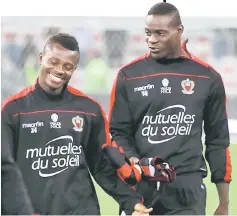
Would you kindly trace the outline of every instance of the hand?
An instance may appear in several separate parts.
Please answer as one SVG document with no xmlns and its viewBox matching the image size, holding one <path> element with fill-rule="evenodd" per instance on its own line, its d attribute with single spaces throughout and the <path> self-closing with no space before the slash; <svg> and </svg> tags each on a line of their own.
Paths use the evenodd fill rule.
<svg viewBox="0 0 237 216">
<path fill-rule="evenodd" d="M 170 182 L 176 179 L 176 173 L 173 166 L 168 163 L 168 162 L 157 156 L 153 158 L 143 158 L 139 161 L 139 165 L 141 168 L 143 172 L 142 174 L 146 177 L 148 181 L 155 181 L 166 182 Z"/>
<path fill-rule="evenodd" d="M 110 161 L 112 165 L 116 170 L 119 177 L 126 183 L 131 186 L 133 186 L 140 182 L 142 176 L 142 172 L 141 168 L 137 165 L 133 163 L 130 162 L 130 161 L 125 155 L 123 151 L 123 148 L 117 145 L 113 140 L 112 145 L 103 145 L 103 147 L 102 147 L 104 152 Z"/>
<path fill-rule="evenodd" d="M 151 208 L 147 209 L 143 204 L 139 203 L 137 203 L 134 208 L 134 210 L 132 214 L 133 216 L 138 215 L 142 215 L 146 216 L 144 215 L 149 215 L 150 212 L 152 212 L 153 208 Z"/>
<path fill-rule="evenodd" d="M 137 157 L 132 157 L 129 159 L 131 163 L 138 164 L 139 160 Z"/>
<path fill-rule="evenodd" d="M 215 215 L 228 215 L 228 205 L 223 204 L 219 204 L 219 205 L 216 210 L 214 214 Z"/>
</svg>

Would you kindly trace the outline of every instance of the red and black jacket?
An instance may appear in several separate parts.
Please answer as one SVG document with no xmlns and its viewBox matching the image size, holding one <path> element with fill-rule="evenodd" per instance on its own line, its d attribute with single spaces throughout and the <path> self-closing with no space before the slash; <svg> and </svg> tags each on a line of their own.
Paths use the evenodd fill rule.
<svg viewBox="0 0 237 216">
<path fill-rule="evenodd" d="M 2 106 L 2 126 L 7 132 L 2 141 L 10 144 L 13 155 L 21 171 L 34 208 L 34 211 L 41 214 L 66 214 L 89 215 L 96 215 L 100 214 L 100 210 L 90 172 L 100 186 L 131 214 L 135 204 L 142 201 L 140 195 L 119 179 L 110 162 L 103 152 L 101 146 L 110 143 L 110 137 L 108 124 L 104 112 L 98 103 L 72 87 L 66 86 L 62 95 L 58 96 L 49 95 L 41 89 L 38 83 L 25 89 L 19 93 L 7 99 Z"/>
<path fill-rule="evenodd" d="M 225 98 L 225 91 L 221 77 L 212 67 L 200 61 L 196 58 L 191 58 L 181 57 L 174 59 L 153 60 L 148 53 L 143 56 L 122 67 L 119 71 L 111 95 L 111 103 L 109 115 L 110 131 L 113 139 L 120 146 L 122 146 L 127 157 L 138 157 L 138 158 L 159 156 L 173 165 L 178 176 L 187 173 L 202 173 L 205 177 L 207 174 L 207 167 L 204 160 L 203 153 L 202 138 L 203 122 L 204 124 L 206 150 L 205 151 L 206 160 L 208 161 L 212 175 L 212 182 L 231 182 L 231 165 L 229 149 L 229 138 L 228 121 L 226 113 Z"/>
</svg>

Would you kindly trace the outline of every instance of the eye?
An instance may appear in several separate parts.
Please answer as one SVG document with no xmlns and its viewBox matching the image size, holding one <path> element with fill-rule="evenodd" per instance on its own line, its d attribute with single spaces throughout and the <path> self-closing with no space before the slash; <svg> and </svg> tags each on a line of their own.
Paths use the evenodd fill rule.
<svg viewBox="0 0 237 216">
<path fill-rule="evenodd" d="M 145 30 L 145 34 L 148 36 L 152 35 L 151 34 L 149 31 Z"/>
<path fill-rule="evenodd" d="M 50 63 L 53 65 L 57 64 L 57 61 L 55 60 L 50 59 Z"/>
<path fill-rule="evenodd" d="M 71 71 L 75 68 L 71 65 L 65 65 L 64 67 L 65 71 Z"/>
</svg>

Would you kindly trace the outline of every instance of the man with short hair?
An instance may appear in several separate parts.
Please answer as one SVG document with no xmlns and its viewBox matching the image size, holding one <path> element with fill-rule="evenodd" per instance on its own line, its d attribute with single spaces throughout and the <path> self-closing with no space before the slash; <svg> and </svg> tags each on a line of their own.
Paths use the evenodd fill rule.
<svg viewBox="0 0 237 216">
<path fill-rule="evenodd" d="M 100 215 L 100 210 L 98 200 L 90 174 L 94 177 L 98 184 L 122 206 L 126 214 L 134 214 L 149 213 L 153 209 L 147 209 L 142 204 L 143 198 L 129 186 L 120 180 L 115 170 L 112 166 L 112 161 L 108 160 L 104 150 L 112 147 L 110 137 L 108 123 L 103 110 L 99 104 L 81 92 L 68 85 L 71 78 L 79 62 L 79 50 L 78 43 L 74 37 L 67 34 L 58 34 L 50 38 L 46 43 L 40 57 L 40 74 L 35 84 L 10 97 L 3 102 L 2 109 L 2 130 L 6 131 L 2 142 L 9 144 L 12 153 L 22 173 L 35 212 L 44 215 Z M 133 174 L 134 169 L 124 162 L 119 165 L 126 165 L 125 173 Z M 118 170 L 123 178 L 123 170 Z"/>
<path fill-rule="evenodd" d="M 176 174 L 176 180 L 168 184 L 150 181 L 146 177 L 155 171 L 149 170 L 137 187 L 137 191 L 143 195 L 147 206 L 153 206 L 153 215 L 168 214 L 204 215 L 206 204 L 206 189 L 202 179 L 207 176 L 207 167 L 202 153 L 203 149 L 201 138 L 203 121 L 204 125 L 206 150 L 205 155 L 211 170 L 211 181 L 216 184 L 220 200 L 215 214 L 228 214 L 229 192 L 229 184 L 231 180 L 231 165 L 229 149 L 229 134 L 225 103 L 225 92 L 221 76 L 209 65 L 200 61 L 182 48 L 181 43 L 181 37 L 184 30 L 178 9 L 173 4 L 161 2 L 151 7 L 145 19 L 145 34 L 147 44 L 149 48 L 149 52 L 124 66 L 120 69 L 111 94 L 111 103 L 109 116 L 110 130 L 113 140 L 124 149 L 124 154 L 133 162 L 141 166 L 144 162 L 144 158 L 148 158 L 146 164 L 152 162 L 157 155 L 174 166 Z"/>
</svg>

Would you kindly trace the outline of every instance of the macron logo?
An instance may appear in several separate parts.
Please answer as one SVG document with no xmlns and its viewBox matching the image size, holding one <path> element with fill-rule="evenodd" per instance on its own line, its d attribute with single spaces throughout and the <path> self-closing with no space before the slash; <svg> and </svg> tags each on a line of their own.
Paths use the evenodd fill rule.
<svg viewBox="0 0 237 216">
<path fill-rule="evenodd" d="M 154 89 L 154 85 L 150 84 L 147 84 L 149 85 L 134 88 L 134 92 L 146 91 L 147 90 Z"/>
</svg>

